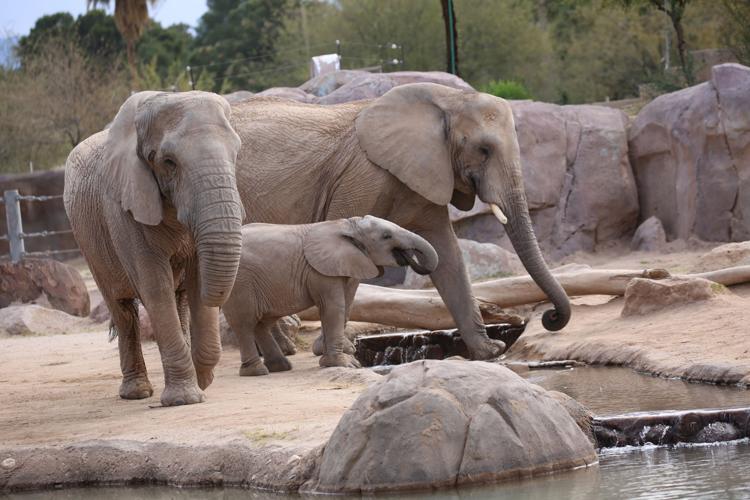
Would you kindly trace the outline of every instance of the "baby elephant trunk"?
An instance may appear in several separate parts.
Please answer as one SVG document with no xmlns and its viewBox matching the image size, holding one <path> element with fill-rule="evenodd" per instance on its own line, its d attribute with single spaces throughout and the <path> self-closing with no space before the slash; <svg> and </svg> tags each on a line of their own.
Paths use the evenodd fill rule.
<svg viewBox="0 0 750 500">
<path fill-rule="evenodd" d="M 424 275 L 432 273 L 436 268 L 438 264 L 438 255 L 432 246 L 424 239 L 415 234 L 411 233 L 408 237 L 403 238 L 403 245 L 393 249 L 393 255 L 397 263 L 402 266 L 410 266 L 417 274 Z"/>
</svg>

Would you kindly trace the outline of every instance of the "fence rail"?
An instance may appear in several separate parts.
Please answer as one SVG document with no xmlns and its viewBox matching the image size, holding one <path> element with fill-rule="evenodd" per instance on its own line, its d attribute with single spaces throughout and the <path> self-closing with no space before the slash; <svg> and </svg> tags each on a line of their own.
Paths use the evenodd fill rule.
<svg viewBox="0 0 750 500">
<path fill-rule="evenodd" d="M 72 229 L 54 230 L 46 230 L 28 233 L 24 232 L 20 206 L 20 202 L 46 202 L 62 198 L 64 195 L 20 195 L 18 190 L 6 190 L 0 200 L 5 206 L 7 229 L 7 234 L 0 236 L 0 241 L 8 241 L 11 261 L 15 263 L 20 262 L 25 256 L 52 256 L 79 252 L 79 249 L 64 249 L 26 252 L 24 240 L 31 238 L 44 238 L 57 235 L 72 234 Z"/>
</svg>

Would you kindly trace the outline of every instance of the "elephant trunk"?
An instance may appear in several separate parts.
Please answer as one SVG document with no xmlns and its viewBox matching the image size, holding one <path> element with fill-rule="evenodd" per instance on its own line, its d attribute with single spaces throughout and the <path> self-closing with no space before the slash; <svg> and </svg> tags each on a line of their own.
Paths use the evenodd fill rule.
<svg viewBox="0 0 750 500">
<path fill-rule="evenodd" d="M 432 246 L 424 239 L 415 235 L 412 238 L 412 248 L 415 256 L 418 262 L 410 260 L 409 265 L 416 273 L 423 275 L 432 273 L 437 268 L 438 262 L 438 255 Z"/>
<path fill-rule="evenodd" d="M 243 217 L 241 204 L 233 174 L 218 174 L 205 178 L 194 204 L 194 223 L 193 235 L 196 244 L 199 272 L 201 300 L 208 306 L 219 306 L 223 304 L 231 292 L 239 265 L 242 238 L 240 231 Z"/>
<path fill-rule="evenodd" d="M 511 189 L 509 195 L 503 198 L 510 201 L 505 206 L 507 210 L 507 219 L 506 230 L 513 246 L 521 261 L 531 277 L 547 296 L 554 306 L 554 310 L 546 310 L 541 320 L 546 330 L 555 331 L 562 329 L 569 321 L 571 314 L 570 302 L 566 293 L 560 284 L 551 274 L 541 254 L 532 226 L 525 194 L 522 186 Z"/>
</svg>

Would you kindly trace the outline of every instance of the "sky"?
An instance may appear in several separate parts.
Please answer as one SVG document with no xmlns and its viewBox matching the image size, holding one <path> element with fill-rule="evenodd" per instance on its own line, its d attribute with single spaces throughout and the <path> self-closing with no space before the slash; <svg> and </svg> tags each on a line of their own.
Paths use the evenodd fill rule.
<svg viewBox="0 0 750 500">
<path fill-rule="evenodd" d="M 75 17 L 85 12 L 87 0 L 0 0 L 0 37 L 26 35 L 34 25 L 38 18 L 45 15 L 68 10 Z M 154 7 L 149 7 L 150 17 L 165 26 L 177 23 L 183 23 L 195 27 L 200 17 L 206 10 L 206 0 L 159 0 Z M 114 9 L 114 0 L 110 0 L 109 13 Z"/>
</svg>

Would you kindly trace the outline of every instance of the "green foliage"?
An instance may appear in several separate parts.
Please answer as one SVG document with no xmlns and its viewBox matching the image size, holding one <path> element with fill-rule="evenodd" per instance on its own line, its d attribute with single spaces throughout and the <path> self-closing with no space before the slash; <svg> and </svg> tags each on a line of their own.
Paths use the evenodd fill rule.
<svg viewBox="0 0 750 500">
<path fill-rule="evenodd" d="M 498 81 L 492 81 L 482 87 L 481 90 L 486 93 L 506 99 L 518 100 L 531 99 L 532 96 L 523 84 L 512 80 L 500 80 Z"/>
<path fill-rule="evenodd" d="M 291 2 L 285 0 L 207 0 L 208 10 L 201 18 L 196 30 L 195 51 L 191 60 L 201 72 L 207 69 L 216 74 L 212 88 L 217 91 L 223 88 L 258 90 L 262 90 L 264 66 L 276 60 L 276 43 L 283 27 L 285 13 Z"/>
<path fill-rule="evenodd" d="M 725 19 L 722 28 L 722 41 L 728 46 L 733 48 L 733 53 L 742 64 L 750 65 L 750 3 L 746 0 L 723 0 L 723 5 L 725 9 Z"/>
</svg>

